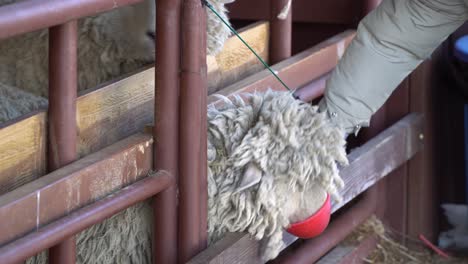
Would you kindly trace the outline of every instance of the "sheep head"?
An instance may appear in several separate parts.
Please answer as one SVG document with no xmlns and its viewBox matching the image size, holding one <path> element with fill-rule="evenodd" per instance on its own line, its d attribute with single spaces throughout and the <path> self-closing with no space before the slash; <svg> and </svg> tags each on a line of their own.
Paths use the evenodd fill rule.
<svg viewBox="0 0 468 264">
<path fill-rule="evenodd" d="M 219 110 L 211 108 L 208 115 L 209 125 L 209 195 L 210 221 L 209 230 L 215 240 L 225 232 L 247 231 L 257 239 L 268 238 L 264 257 L 269 260 L 277 255 L 282 244 L 282 231 L 293 221 L 300 221 L 315 211 L 324 203 L 327 192 L 336 200 L 341 199 L 337 191 L 344 185 L 338 173 L 338 165 L 347 165 L 344 132 L 329 122 L 324 114 L 318 112 L 317 107 L 295 100 L 289 93 L 269 91 L 263 94 L 248 95 L 246 100 L 239 97 L 233 101 L 226 99 L 224 108 Z"/>
<path fill-rule="evenodd" d="M 116 49 L 109 51 L 115 54 L 116 52 L 127 60 L 131 60 L 149 62 L 153 62 L 155 54 L 155 44 L 154 40 L 155 32 L 155 27 L 156 9 L 154 0 L 146 0 L 139 3 L 118 8 L 114 10 L 99 15 L 93 22 L 99 29 L 94 37 L 98 43 L 118 43 L 118 46 L 109 46 L 109 49 Z"/>
</svg>

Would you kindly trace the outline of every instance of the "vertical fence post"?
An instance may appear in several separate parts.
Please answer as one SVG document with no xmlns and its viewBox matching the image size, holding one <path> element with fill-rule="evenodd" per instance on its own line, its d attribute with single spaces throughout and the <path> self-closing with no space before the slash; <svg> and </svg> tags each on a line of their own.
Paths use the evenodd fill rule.
<svg viewBox="0 0 468 264">
<path fill-rule="evenodd" d="M 180 45 L 180 8 L 181 0 L 155 0 L 157 8 L 156 25 L 156 38 L 155 43 L 157 50 L 162 52 L 157 52 L 155 70 L 155 107 L 153 136 L 154 140 L 154 166 L 156 170 L 166 170 L 177 178 L 178 172 L 178 124 L 179 100 L 178 95 L 179 89 Z M 153 207 L 155 215 L 153 245 L 153 263 L 172 264 L 177 262 L 177 185 L 171 187 L 154 197 Z"/>
<path fill-rule="evenodd" d="M 201 67 L 201 104 L 200 102 L 201 110 L 201 127 L 200 140 L 201 144 L 200 165 L 200 246 L 199 251 L 204 250 L 207 246 L 208 235 L 207 231 L 208 225 L 207 221 L 208 213 L 208 191 L 207 168 L 207 99 L 208 93 L 207 89 L 208 85 L 207 78 L 207 65 L 206 61 L 207 49 L 207 32 L 206 30 L 202 30 L 200 36 L 202 45 L 200 53 Z M 200 27 L 204 29 L 206 28 L 207 18 L 206 13 L 208 9 L 204 8 L 201 13 L 201 22 Z"/>
<path fill-rule="evenodd" d="M 180 160 L 179 195 L 178 240 L 179 244 L 178 249 L 179 263 L 185 263 L 199 251 L 200 247 L 200 214 L 201 210 L 200 199 L 200 174 L 201 134 L 203 115 L 201 106 L 203 99 L 202 78 L 202 66 L 200 53 L 203 46 L 201 36 L 206 29 L 201 27 L 201 20 L 202 8 L 200 0 L 184 0 L 182 10 L 182 38 L 181 63 L 180 120 L 179 140 L 180 148 L 179 162 Z"/>
<path fill-rule="evenodd" d="M 48 170 L 52 171 L 72 162 L 77 158 L 76 147 L 77 138 L 76 117 L 77 75 L 77 21 L 75 20 L 61 25 L 50 28 L 49 33 L 49 101 L 48 122 L 49 126 L 48 155 Z M 54 247 L 50 248 L 49 255 L 50 263 L 55 264 L 62 264 L 75 263 L 76 254 L 75 241 L 75 237 L 70 237 Z"/>
<path fill-rule="evenodd" d="M 285 19 L 281 19 L 278 17 L 281 12 L 285 10 L 290 0 L 271 0 L 270 5 L 271 5 L 270 22 L 270 53 L 269 64 L 275 64 L 291 56 L 292 36 L 292 7 L 293 3 L 290 3 L 291 5 Z"/>
</svg>

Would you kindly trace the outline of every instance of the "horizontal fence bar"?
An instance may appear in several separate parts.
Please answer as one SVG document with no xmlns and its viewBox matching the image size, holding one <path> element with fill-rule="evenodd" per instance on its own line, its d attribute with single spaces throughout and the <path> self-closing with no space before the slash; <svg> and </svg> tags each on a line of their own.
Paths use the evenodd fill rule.
<svg viewBox="0 0 468 264">
<path fill-rule="evenodd" d="M 54 245 L 65 238 L 78 233 L 91 226 L 100 222 L 125 209 L 158 193 L 175 184 L 175 180 L 173 176 L 165 172 L 158 172 L 153 175 L 151 175 L 104 198 L 78 210 L 35 231 L 15 241 L 0 248 L 0 258 L 4 264 L 20 262 Z"/>
<path fill-rule="evenodd" d="M 69 21 L 78 19 L 83 17 L 90 16 L 124 6 L 134 4 L 143 0 L 28 0 L 7 5 L 0 7 L 0 39 L 8 38 L 17 35 L 65 23 Z"/>
<path fill-rule="evenodd" d="M 0 205 L 0 246 L 5 244 L 62 217 L 68 213 L 87 205 L 146 176 L 151 169 L 152 161 L 152 136 L 143 134 L 136 134 L 95 153 L 89 155 L 68 165 L 1 196 Z"/>
<path fill-rule="evenodd" d="M 273 65 L 271 69 L 275 70 L 285 83 L 292 89 L 297 89 L 310 83 L 311 81 L 321 77 L 332 70 L 336 65 L 347 47 L 355 36 L 355 31 L 348 30 L 322 42 L 277 64 Z M 223 89 L 208 97 L 208 103 L 216 105 L 223 102 L 213 95 L 217 94 L 227 96 L 239 95 L 243 93 L 260 92 L 269 89 L 281 91 L 286 91 L 284 87 L 267 69 L 250 76 Z"/>
<path fill-rule="evenodd" d="M 295 95 L 301 100 L 306 102 L 310 102 L 322 96 L 324 93 L 326 86 L 326 82 L 330 76 L 331 74 L 332 73 L 327 73 L 300 88 L 296 90 Z"/>
</svg>

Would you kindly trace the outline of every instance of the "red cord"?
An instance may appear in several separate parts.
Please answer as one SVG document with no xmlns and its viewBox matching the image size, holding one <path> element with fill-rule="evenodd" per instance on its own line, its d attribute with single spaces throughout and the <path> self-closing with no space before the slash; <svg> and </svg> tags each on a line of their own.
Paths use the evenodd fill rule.
<svg viewBox="0 0 468 264">
<path fill-rule="evenodd" d="M 419 237 L 419 238 L 423 243 L 434 251 L 439 255 L 445 258 L 449 259 L 450 257 L 449 255 L 434 245 L 427 239 L 426 239 L 424 235 L 420 234 Z"/>
</svg>

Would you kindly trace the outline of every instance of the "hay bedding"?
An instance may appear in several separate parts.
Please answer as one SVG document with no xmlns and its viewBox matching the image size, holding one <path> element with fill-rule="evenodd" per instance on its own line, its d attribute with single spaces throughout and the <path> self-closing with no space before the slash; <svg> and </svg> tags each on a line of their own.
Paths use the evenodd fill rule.
<svg viewBox="0 0 468 264">
<path fill-rule="evenodd" d="M 453 257 L 449 259 L 443 258 L 427 248 L 421 241 L 402 236 L 402 235 L 390 230 L 390 228 L 386 227 L 377 217 L 372 216 L 343 241 L 343 245 L 357 245 L 364 239 L 370 236 L 376 236 L 379 240 L 377 247 L 364 261 L 364 263 L 387 264 L 457 264 L 468 263 L 468 258 L 461 258 Z M 405 237 L 411 245 L 411 249 L 397 241 Z"/>
</svg>

